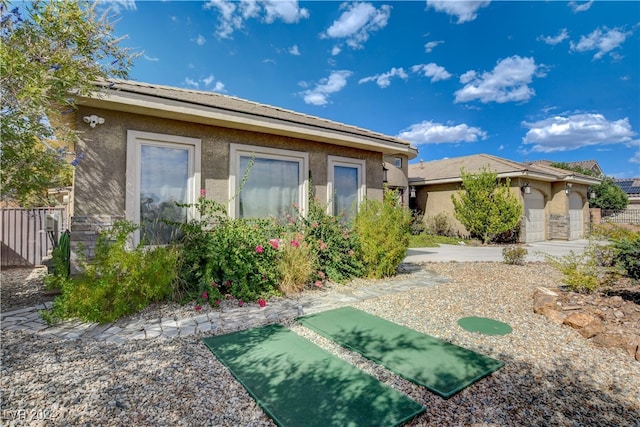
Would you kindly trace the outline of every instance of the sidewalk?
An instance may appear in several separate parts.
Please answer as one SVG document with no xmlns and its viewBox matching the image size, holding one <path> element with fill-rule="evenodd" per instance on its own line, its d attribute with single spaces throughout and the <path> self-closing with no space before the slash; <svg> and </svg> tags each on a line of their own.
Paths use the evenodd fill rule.
<svg viewBox="0 0 640 427">
<path fill-rule="evenodd" d="M 486 261 L 502 262 L 504 259 L 502 252 L 503 246 L 482 246 L 448 245 L 444 244 L 434 248 L 417 248 L 409 249 L 407 256 L 404 261 L 408 263 L 435 262 L 447 262 L 452 261 L 463 262 Z M 581 253 L 588 244 L 589 241 L 585 239 L 580 240 L 566 241 L 550 241 L 531 243 L 523 246 L 529 251 L 525 261 L 529 262 L 537 262 L 546 260 L 546 255 L 557 257 L 565 256 L 572 251 L 576 253 Z"/>
</svg>

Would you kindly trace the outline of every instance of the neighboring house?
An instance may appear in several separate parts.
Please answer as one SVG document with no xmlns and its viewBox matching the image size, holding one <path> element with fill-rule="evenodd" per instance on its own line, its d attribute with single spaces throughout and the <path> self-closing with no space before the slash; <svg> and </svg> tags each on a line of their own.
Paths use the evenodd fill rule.
<svg viewBox="0 0 640 427">
<path fill-rule="evenodd" d="M 511 191 L 522 201 L 523 213 L 519 235 L 520 242 L 531 242 L 556 239 L 563 240 L 583 239 L 588 229 L 589 218 L 588 191 L 589 186 L 598 184 L 600 179 L 537 163 L 529 164 L 521 163 L 485 154 L 466 156 L 409 165 L 409 182 L 411 194 L 416 194 L 411 198 L 410 207 L 422 211 L 426 220 L 440 213 L 444 213 L 450 218 L 456 232 L 465 236 L 467 232 L 455 217 L 451 197 L 461 189 L 462 180 L 460 174 L 462 168 L 469 173 L 479 173 L 484 168 L 496 173 L 501 180 L 509 178 Z"/>
<path fill-rule="evenodd" d="M 615 184 L 621 188 L 628 196 L 629 202 L 627 209 L 640 209 L 640 178 L 627 178 L 625 179 L 616 179 Z"/>
<path fill-rule="evenodd" d="M 158 220 L 162 217 L 182 221 L 196 216 L 195 209 L 179 209 L 174 202 L 194 203 L 201 194 L 225 205 L 231 217 L 257 217 L 280 216 L 306 211 L 310 191 L 334 214 L 349 210 L 365 198 L 382 200 L 385 159 L 397 160 L 403 165 L 388 176 L 390 183 L 406 192 L 406 164 L 417 155 L 417 150 L 407 142 L 384 134 L 283 109 L 211 92 L 196 91 L 130 81 L 115 80 L 100 84 L 100 92 L 93 97 L 79 98 L 75 122 L 82 138 L 75 149 L 85 156 L 75 170 L 71 232 L 73 249 L 80 241 L 86 246 L 90 255 L 98 231 L 120 218 L 147 225 L 135 235 L 135 242 L 164 243 L 168 237 Z M 248 179 L 242 184 L 246 171 L 250 168 Z"/>
<path fill-rule="evenodd" d="M 594 172 L 596 177 L 604 177 L 604 174 L 597 161 L 595 160 L 584 160 L 586 161 L 564 162 L 570 167 L 577 167 Z M 557 163 L 549 160 L 537 160 L 532 162 L 532 164 L 541 164 L 549 167 L 552 163 Z"/>
</svg>

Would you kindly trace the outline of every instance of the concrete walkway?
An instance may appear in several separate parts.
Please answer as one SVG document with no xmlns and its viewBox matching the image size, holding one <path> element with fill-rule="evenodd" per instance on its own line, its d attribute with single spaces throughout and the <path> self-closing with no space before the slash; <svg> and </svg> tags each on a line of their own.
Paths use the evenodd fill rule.
<svg viewBox="0 0 640 427">
<path fill-rule="evenodd" d="M 462 262 L 487 261 L 502 262 L 504 259 L 502 253 L 503 246 L 482 246 L 448 245 L 444 244 L 436 248 L 417 248 L 409 249 L 405 262 L 409 263 L 432 262 L 444 262 L 455 261 Z M 567 255 L 572 251 L 575 253 L 581 253 L 588 244 L 589 241 L 585 239 L 580 240 L 566 241 L 549 241 L 532 243 L 522 246 L 527 249 L 528 253 L 525 261 L 532 262 L 545 261 L 547 255 L 554 257 L 561 257 Z"/>
<path fill-rule="evenodd" d="M 74 321 L 49 326 L 40 318 L 39 310 L 51 309 L 51 303 L 7 312 L 0 315 L 1 328 L 5 330 L 20 330 L 29 331 L 45 336 L 53 336 L 68 339 L 89 339 L 106 342 L 124 342 L 130 340 L 181 337 L 213 331 L 228 332 L 265 324 L 292 320 L 301 315 L 319 312 L 369 299 L 447 282 L 443 278 L 416 265 L 423 262 L 442 262 L 503 261 L 502 247 L 479 247 L 448 245 L 442 245 L 437 248 L 410 249 L 401 270 L 405 274 L 386 280 L 373 282 L 367 286 L 353 287 L 336 285 L 330 290 L 307 291 L 300 297 L 271 299 L 266 307 L 261 308 L 256 304 L 247 304 L 243 307 L 223 307 L 219 310 L 199 314 L 195 312 L 178 317 L 149 319 L 122 319 L 110 324 L 101 325 Z M 580 252 L 588 245 L 588 240 L 570 241 L 558 241 L 534 243 L 526 246 L 528 250 L 527 261 L 545 261 L 545 254 L 556 257 L 566 255 L 571 251 Z"/>
</svg>

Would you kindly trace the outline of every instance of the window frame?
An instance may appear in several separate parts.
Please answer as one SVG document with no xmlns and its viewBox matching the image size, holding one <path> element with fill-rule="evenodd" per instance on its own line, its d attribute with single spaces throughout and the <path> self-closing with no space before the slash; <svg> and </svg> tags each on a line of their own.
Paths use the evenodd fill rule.
<svg viewBox="0 0 640 427">
<path fill-rule="evenodd" d="M 333 202 L 334 196 L 334 167 L 337 166 L 355 168 L 358 170 L 358 185 L 357 204 L 356 209 L 359 210 L 361 205 L 365 198 L 367 189 L 366 184 L 366 160 L 339 156 L 334 156 L 330 155 L 328 158 L 327 185 L 327 213 L 330 215 L 334 215 L 334 206 Z"/>
<path fill-rule="evenodd" d="M 309 154 L 306 152 L 268 147 L 234 143 L 230 144 L 229 173 L 229 199 L 228 208 L 229 216 L 233 218 L 238 218 L 239 206 L 240 199 L 237 187 L 243 178 L 240 174 L 240 157 L 244 156 L 267 159 L 290 161 L 295 161 L 299 163 L 299 183 L 298 187 L 299 209 L 301 215 L 306 216 L 308 208 L 309 162 Z"/>
<path fill-rule="evenodd" d="M 402 157 L 394 157 L 394 166 L 397 168 L 402 169 L 403 165 L 403 161 Z"/>
<path fill-rule="evenodd" d="M 141 153 L 143 145 L 155 147 L 178 149 L 186 149 L 188 153 L 187 204 L 195 204 L 199 196 L 201 181 L 201 140 L 197 138 L 141 131 L 127 130 L 126 177 L 125 214 L 126 219 L 140 226 Z M 187 210 L 187 221 L 197 218 L 197 211 L 194 206 Z M 132 245 L 137 246 L 140 242 L 140 229 L 134 232 Z"/>
</svg>

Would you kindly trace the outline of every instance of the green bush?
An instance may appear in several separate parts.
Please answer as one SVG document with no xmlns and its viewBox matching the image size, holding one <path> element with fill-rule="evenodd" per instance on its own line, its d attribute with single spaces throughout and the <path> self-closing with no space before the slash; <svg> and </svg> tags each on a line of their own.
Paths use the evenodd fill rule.
<svg viewBox="0 0 640 427">
<path fill-rule="evenodd" d="M 317 278 L 322 281 L 326 278 L 334 282 L 343 283 L 353 278 L 361 277 L 364 273 L 363 265 L 357 256 L 360 250 L 360 245 L 358 235 L 352 231 L 347 223 L 343 222 L 341 217 L 336 217 L 328 214 L 326 209 L 316 198 L 310 198 L 308 212 L 306 216 L 299 215 L 293 227 L 295 231 L 302 232 L 305 240 L 316 260 Z"/>
<path fill-rule="evenodd" d="M 108 231 L 100 234 L 97 242 L 94 259 L 85 264 L 83 271 L 74 278 L 59 276 L 61 294 L 54 302 L 52 311 L 44 314 L 47 321 L 54 321 L 59 319 L 78 318 L 84 321 L 106 323 L 140 310 L 152 302 L 167 300 L 172 297 L 179 261 L 179 253 L 175 247 L 160 247 L 150 250 L 140 246 L 134 249 L 129 249 L 129 236 L 137 227 L 126 221 L 119 221 Z"/>
<path fill-rule="evenodd" d="M 427 229 L 430 234 L 438 236 L 450 237 L 454 237 L 455 233 L 451 224 L 451 219 L 446 213 L 442 212 L 428 218 L 427 223 Z"/>
<path fill-rule="evenodd" d="M 525 263 L 526 255 L 528 254 L 528 250 L 520 246 L 513 247 L 504 247 L 502 251 L 503 256 L 505 264 L 516 265 L 524 265 Z"/>
<path fill-rule="evenodd" d="M 308 243 L 304 241 L 304 236 L 300 233 L 296 235 L 288 235 L 281 240 L 279 248 L 278 268 L 279 276 L 279 289 L 285 294 L 291 294 L 300 292 L 309 284 L 315 272 L 315 257 Z"/>
<path fill-rule="evenodd" d="M 263 219 L 236 219 L 228 217 L 223 205 L 201 197 L 196 206 L 200 212 L 200 219 L 192 221 L 182 226 L 183 238 L 181 242 L 183 261 L 179 276 L 182 290 L 187 301 L 206 295 L 209 302 L 215 305 L 221 298 L 234 298 L 244 301 L 254 301 L 277 293 L 278 276 L 277 257 L 278 259 L 277 245 L 269 244 L 278 240 L 280 231 L 272 221 Z"/>
<path fill-rule="evenodd" d="M 633 279 L 640 279 L 640 232 L 636 232 L 634 236 L 617 240 L 613 242 L 613 247 L 616 253 L 614 254 L 615 264 L 625 271 L 627 276 Z"/>
<path fill-rule="evenodd" d="M 416 210 L 415 209 L 412 213 L 410 228 L 410 232 L 412 236 L 416 236 L 423 233 L 428 229 L 424 221 L 424 214 Z"/>
<path fill-rule="evenodd" d="M 390 276 L 395 274 L 397 267 L 405 258 L 409 244 L 411 213 L 408 209 L 400 206 L 394 193 L 386 190 L 383 201 L 366 200 L 361 207 L 355 218 L 355 231 L 358 235 L 361 247 L 360 254 L 365 270 L 365 276 L 376 278 Z"/>
</svg>

